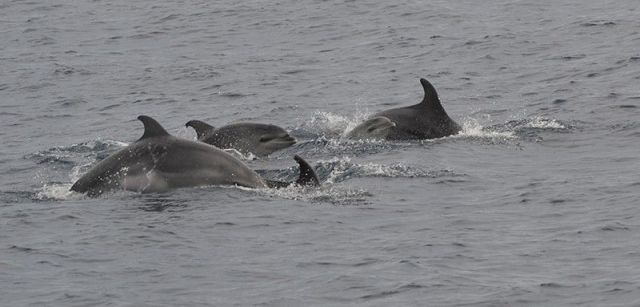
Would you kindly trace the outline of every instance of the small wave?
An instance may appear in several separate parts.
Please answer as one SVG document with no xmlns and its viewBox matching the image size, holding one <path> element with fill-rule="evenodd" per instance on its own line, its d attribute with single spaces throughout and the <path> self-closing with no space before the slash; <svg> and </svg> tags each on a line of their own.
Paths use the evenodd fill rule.
<svg viewBox="0 0 640 307">
<path fill-rule="evenodd" d="M 0 204 L 11 203 L 19 203 L 24 201 L 28 201 L 32 200 L 34 196 L 34 192 L 24 191 L 0 191 Z"/>
<path fill-rule="evenodd" d="M 581 26 L 586 27 L 609 26 L 613 26 L 617 24 L 613 21 L 603 20 L 593 20 L 595 21 L 584 22 L 580 24 Z"/>
<path fill-rule="evenodd" d="M 64 169 L 75 168 L 78 160 L 86 160 L 89 156 L 93 158 L 93 157 L 97 156 L 98 160 L 104 158 L 114 151 L 127 145 L 127 143 L 110 140 L 97 140 L 95 141 L 87 142 L 65 146 L 55 147 L 42 151 L 27 155 L 23 158 L 33 160 L 38 164 L 50 165 L 53 167 L 60 167 Z"/>
<path fill-rule="evenodd" d="M 65 75 L 67 76 L 76 74 L 83 75 L 89 75 L 94 74 L 94 73 L 85 69 L 73 67 L 71 66 L 59 64 L 55 64 L 55 68 L 53 72 L 53 74 L 58 75 Z"/>
<path fill-rule="evenodd" d="M 61 98 L 61 99 L 54 102 L 53 103 L 53 104 L 58 105 L 62 107 L 74 107 L 78 105 L 85 104 L 87 104 L 87 101 L 81 98 Z"/>
<path fill-rule="evenodd" d="M 190 67 L 178 67 L 170 69 L 169 73 L 175 76 L 172 80 L 181 80 L 183 79 L 195 81 L 209 81 L 219 76 L 218 67 L 211 65 L 202 65 L 204 66 Z M 212 88 L 216 88 L 220 87 L 220 85 L 212 85 Z"/>
<path fill-rule="evenodd" d="M 603 231 L 622 231 L 620 230 L 627 231 L 631 229 L 628 226 L 618 222 L 615 223 L 600 227 L 600 230 Z"/>
<path fill-rule="evenodd" d="M 539 286 L 543 288 L 566 288 L 570 286 L 568 286 L 563 284 L 552 282 L 547 282 L 545 283 L 541 283 Z"/>
<path fill-rule="evenodd" d="M 49 153 L 67 152 L 78 153 L 82 153 L 107 150 L 120 148 L 124 147 L 128 145 L 128 143 L 112 140 L 95 140 L 71 145 L 67 146 L 54 147 L 47 150 L 36 153 L 37 154 L 45 155 Z"/>
<path fill-rule="evenodd" d="M 256 94 L 247 94 L 236 92 L 226 92 L 220 91 L 219 90 L 218 95 L 222 97 L 235 98 L 242 98 L 255 95 Z"/>
</svg>

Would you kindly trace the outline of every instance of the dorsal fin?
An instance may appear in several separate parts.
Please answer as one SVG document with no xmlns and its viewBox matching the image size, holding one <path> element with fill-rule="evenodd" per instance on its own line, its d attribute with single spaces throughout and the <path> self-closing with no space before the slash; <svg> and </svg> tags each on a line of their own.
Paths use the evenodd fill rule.
<svg viewBox="0 0 640 307">
<path fill-rule="evenodd" d="M 156 120 L 148 116 L 142 115 L 136 118 L 141 121 L 144 126 L 144 133 L 140 140 L 147 138 L 153 137 L 164 136 L 168 136 L 169 134 Z"/>
<path fill-rule="evenodd" d="M 434 108 L 439 109 L 443 109 L 437 93 L 435 89 L 431 83 L 425 79 L 421 77 L 420 82 L 423 86 L 424 92 L 424 97 L 420 105 L 424 105 L 432 109 Z"/>
<path fill-rule="evenodd" d="M 184 125 L 187 127 L 192 127 L 196 132 L 198 140 L 199 139 L 206 135 L 209 132 L 215 129 L 214 127 L 202 121 L 196 120 L 191 120 Z"/>
<path fill-rule="evenodd" d="M 295 155 L 294 160 L 299 164 L 300 172 L 299 179 L 295 182 L 299 185 L 304 186 L 320 186 L 319 180 L 314 170 L 304 159 L 297 155 Z"/>
</svg>

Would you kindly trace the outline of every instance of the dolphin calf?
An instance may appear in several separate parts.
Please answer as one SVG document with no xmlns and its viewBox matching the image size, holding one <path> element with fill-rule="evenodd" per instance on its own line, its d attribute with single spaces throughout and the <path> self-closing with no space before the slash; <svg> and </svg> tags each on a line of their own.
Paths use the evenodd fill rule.
<svg viewBox="0 0 640 307">
<path fill-rule="evenodd" d="M 386 110 L 373 115 L 372 119 L 376 117 L 384 117 L 395 124 L 395 127 L 391 127 L 385 137 L 388 140 L 409 140 L 438 138 L 450 135 L 456 134 L 461 131 L 461 127 L 454 121 L 450 118 L 442 106 L 435 88 L 426 79 L 422 78 L 420 80 L 424 90 L 424 98 L 420 103 L 410 106 Z M 367 129 L 359 126 L 366 126 L 371 124 L 367 122 L 364 122 L 353 130 Z"/>
<path fill-rule="evenodd" d="M 396 124 L 386 117 L 382 116 L 378 116 L 369 119 L 362 123 L 357 126 L 346 135 L 347 138 L 352 139 L 385 139 L 396 125 Z"/>
<path fill-rule="evenodd" d="M 90 196 L 96 196 L 111 190 L 122 189 L 140 192 L 161 192 L 174 188 L 210 185 L 235 185 L 254 188 L 283 187 L 292 184 L 263 179 L 240 160 L 211 145 L 179 138 L 172 136 L 153 118 L 146 116 L 137 117 L 144 124 L 144 133 L 141 138 L 103 160 L 94 166 L 78 180 L 74 183 L 70 190 L 81 193 L 86 193 Z M 305 160 L 295 155 L 296 160 L 300 166 L 300 176 L 296 183 L 302 185 L 317 185 L 319 182 L 314 170 Z"/>
<path fill-rule="evenodd" d="M 282 128 L 271 124 L 249 123 L 236 123 L 224 126 L 217 129 L 210 125 L 202 121 L 196 120 L 191 120 L 184 125 L 187 127 L 191 127 L 196 131 L 198 140 L 215 146 L 221 149 L 235 149 L 244 154 L 252 153 L 258 156 L 266 156 L 278 150 L 286 148 L 296 143 L 296 140 L 292 137 Z"/>
</svg>

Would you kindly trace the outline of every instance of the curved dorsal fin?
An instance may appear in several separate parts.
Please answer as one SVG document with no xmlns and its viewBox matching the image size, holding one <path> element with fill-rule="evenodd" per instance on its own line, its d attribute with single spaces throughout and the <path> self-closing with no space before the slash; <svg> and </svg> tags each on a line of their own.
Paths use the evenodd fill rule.
<svg viewBox="0 0 640 307">
<path fill-rule="evenodd" d="M 144 133 L 140 140 L 147 138 L 153 137 L 164 136 L 168 136 L 169 134 L 156 120 L 148 116 L 142 115 L 136 118 L 141 121 L 144 126 Z"/>
<path fill-rule="evenodd" d="M 314 170 L 304 159 L 297 155 L 294 156 L 295 161 L 299 164 L 300 172 L 299 179 L 295 182 L 299 185 L 304 186 L 310 185 L 309 186 L 320 186 L 319 180 Z"/>
<path fill-rule="evenodd" d="M 198 140 L 199 139 L 206 135 L 209 132 L 215 129 L 214 127 L 202 121 L 196 120 L 191 120 L 184 125 L 187 127 L 192 127 L 196 132 Z"/>
<path fill-rule="evenodd" d="M 431 83 L 425 79 L 421 77 L 420 82 L 423 86 L 424 92 L 424 97 L 421 103 L 419 104 L 432 108 L 442 108 L 442 106 L 437 93 L 435 89 Z"/>
</svg>

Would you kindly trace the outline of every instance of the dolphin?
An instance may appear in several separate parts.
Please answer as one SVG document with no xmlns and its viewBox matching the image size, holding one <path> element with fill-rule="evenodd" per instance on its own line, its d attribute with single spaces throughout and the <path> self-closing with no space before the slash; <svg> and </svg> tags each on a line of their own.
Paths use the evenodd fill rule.
<svg viewBox="0 0 640 307">
<path fill-rule="evenodd" d="M 144 132 L 141 138 L 96 164 L 90 170 L 74 183 L 70 190 L 92 196 L 97 196 L 110 190 L 121 189 L 145 193 L 150 192 L 163 192 L 174 188 L 213 185 L 234 185 L 254 188 L 283 187 L 293 184 L 264 179 L 241 161 L 227 153 L 215 147 L 204 143 L 178 138 L 169 134 L 157 121 L 150 117 L 142 115 L 137 118 L 144 124 Z M 318 185 L 319 181 L 312 167 L 302 157 L 296 156 L 294 158 L 300 166 L 300 175 L 296 183 L 300 185 Z"/>
<path fill-rule="evenodd" d="M 424 97 L 422 101 L 415 105 L 387 110 L 374 114 L 372 119 L 378 117 L 384 117 L 395 124 L 395 127 L 391 127 L 385 137 L 388 140 L 413 140 L 439 138 L 459 133 L 462 129 L 457 123 L 450 118 L 442 106 L 435 88 L 426 79 L 422 78 L 420 80 L 424 90 Z M 371 125 L 367 121 L 354 128 L 354 130 L 366 129 L 363 126 Z"/>
<path fill-rule="evenodd" d="M 282 128 L 271 124 L 251 123 L 236 123 L 227 125 L 216 129 L 212 126 L 202 121 L 196 120 L 191 120 L 184 125 L 187 127 L 192 127 L 196 131 L 198 140 L 215 146 L 221 149 L 235 149 L 244 154 L 252 153 L 258 156 L 266 156 L 278 150 L 286 148 L 296 143 L 296 139 L 292 137 Z"/>
<path fill-rule="evenodd" d="M 347 138 L 352 139 L 385 139 L 389 133 L 391 133 L 392 129 L 396 124 L 386 117 L 382 116 L 378 116 L 369 119 L 362 123 L 357 126 L 346 135 Z"/>
</svg>

